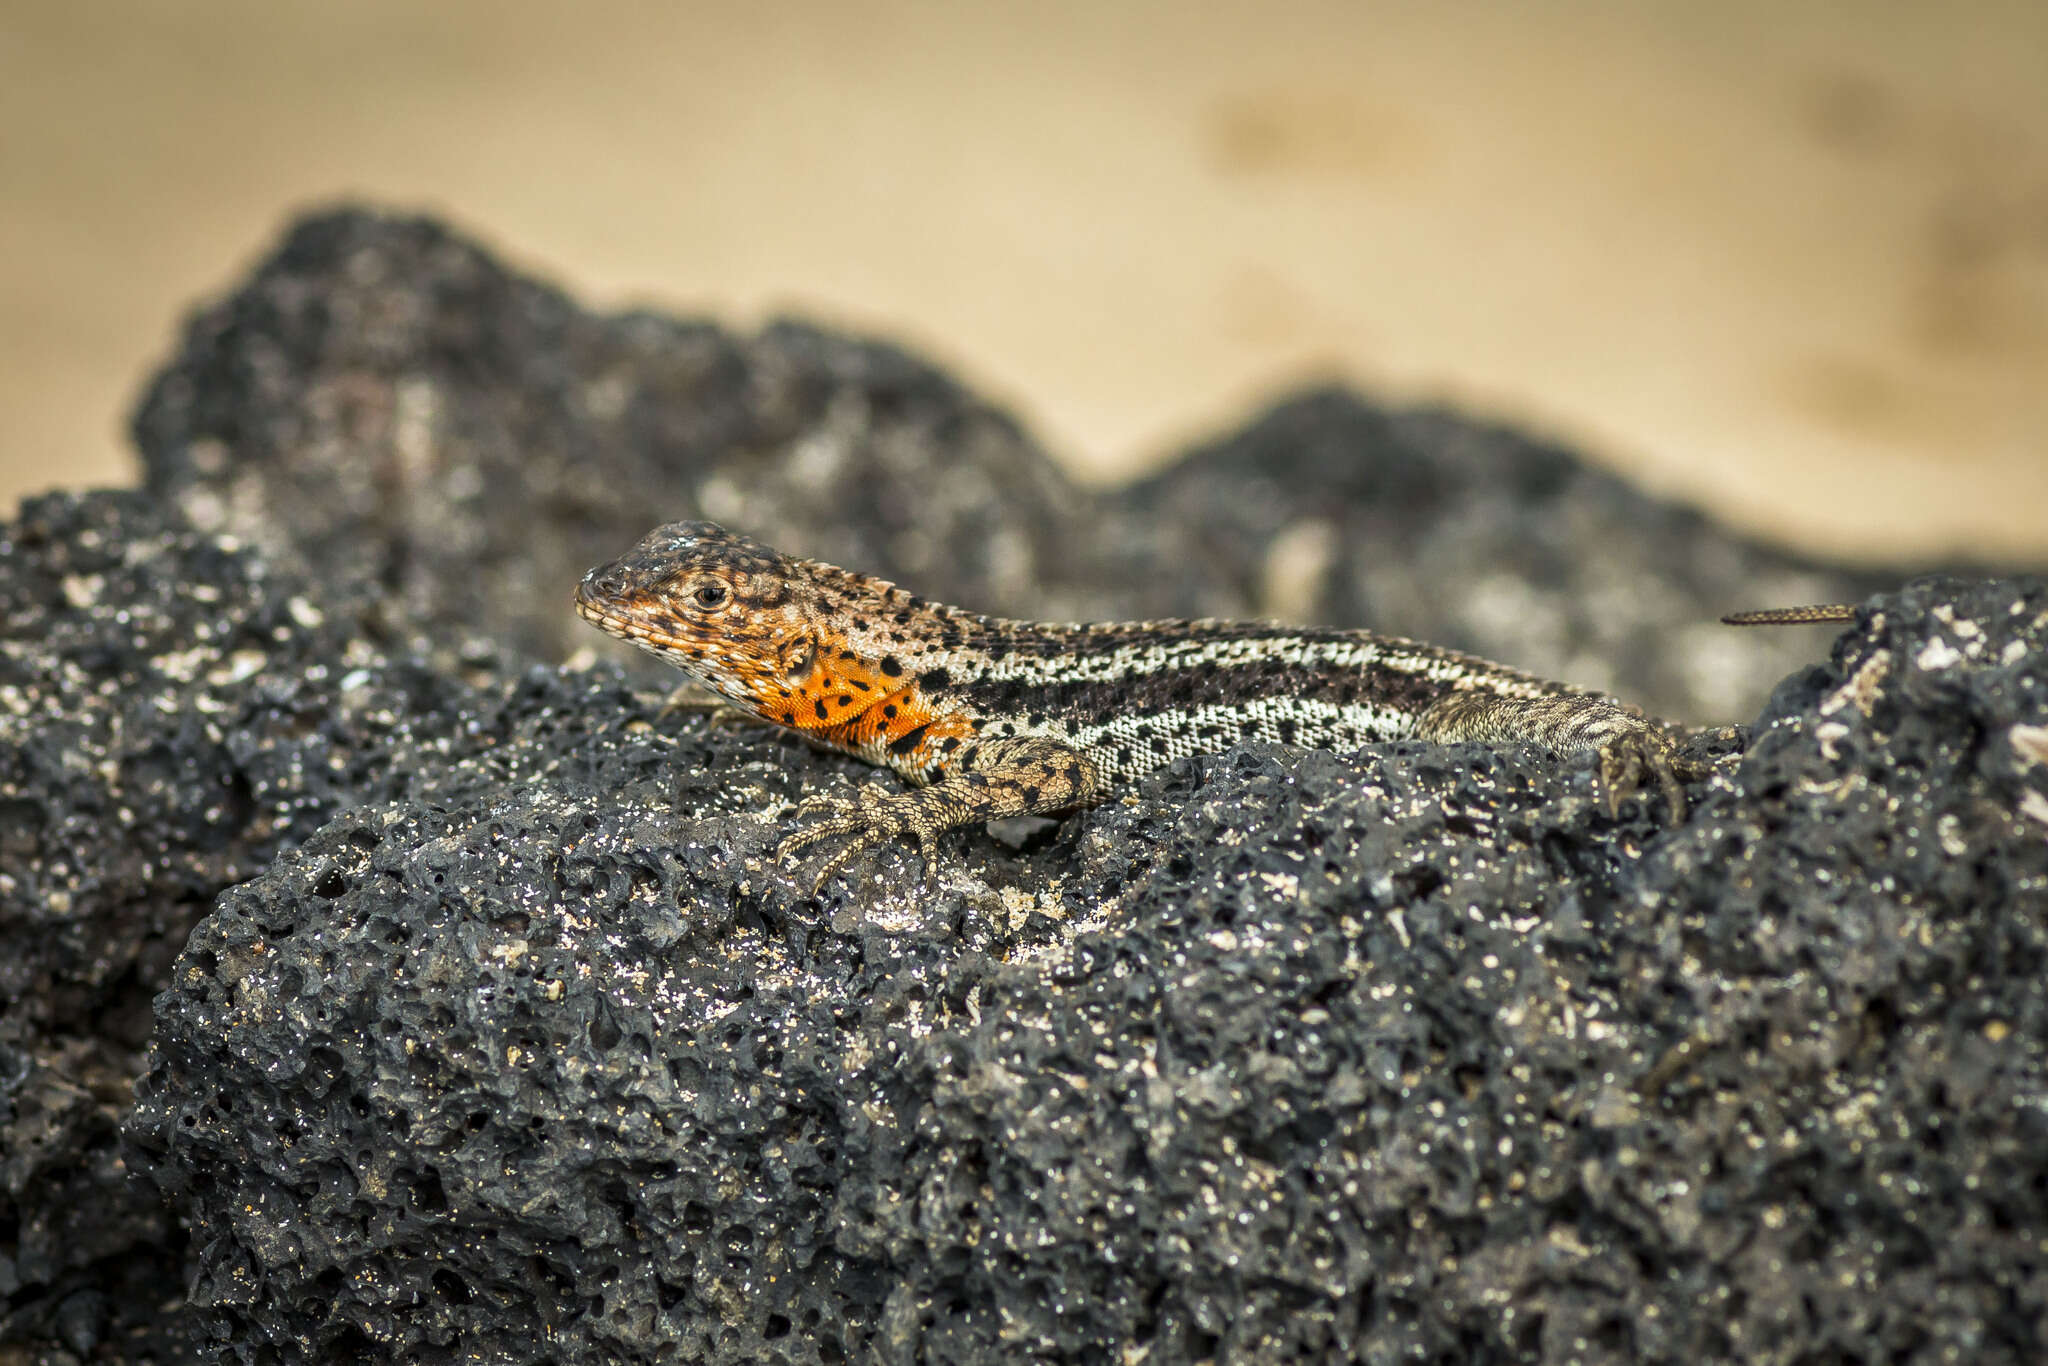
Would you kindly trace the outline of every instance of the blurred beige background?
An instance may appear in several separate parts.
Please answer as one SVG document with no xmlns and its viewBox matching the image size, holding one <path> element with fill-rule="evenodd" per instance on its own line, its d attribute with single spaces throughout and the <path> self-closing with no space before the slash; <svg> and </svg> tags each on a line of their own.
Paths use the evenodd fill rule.
<svg viewBox="0 0 2048 1366">
<path fill-rule="evenodd" d="M 0 508 L 26 489 L 133 478 L 121 428 L 143 375 L 170 351 L 182 312 L 237 280 L 295 207 L 350 196 L 438 212 L 598 306 L 645 302 L 747 325 L 781 309 L 901 337 L 1016 409 L 1075 470 L 1106 480 L 1139 471 L 1293 383 L 1336 375 L 1399 399 L 1442 398 L 1571 440 L 1651 487 L 1706 503 L 1734 522 L 1818 549 L 1883 558 L 1954 550 L 2048 562 L 2048 4 L 2033 0 L 1964 3 L 1548 0 L 1544 3 L 911 3 L 682 4 L 213 0 L 97 6 L 0 1 Z"/>
</svg>

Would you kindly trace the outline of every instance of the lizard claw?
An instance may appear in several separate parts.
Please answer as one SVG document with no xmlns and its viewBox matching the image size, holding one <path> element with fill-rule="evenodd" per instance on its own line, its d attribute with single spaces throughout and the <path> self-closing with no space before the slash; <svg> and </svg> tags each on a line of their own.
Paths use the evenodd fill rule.
<svg viewBox="0 0 2048 1366">
<path fill-rule="evenodd" d="M 795 814 L 801 817 L 825 812 L 833 813 L 825 819 L 788 835 L 777 845 L 773 856 L 777 862 L 787 862 L 800 851 L 817 842 L 849 836 L 848 842 L 825 861 L 813 878 L 809 894 L 816 897 L 828 881 L 864 853 L 901 834 L 914 835 L 927 868 L 936 866 L 936 842 L 938 831 L 926 829 L 903 818 L 892 807 L 902 797 L 870 783 L 855 800 L 822 797 L 809 799 L 799 805 Z"/>
<path fill-rule="evenodd" d="M 789 855 L 808 845 L 834 836 L 849 835 L 853 837 L 840 849 L 825 860 L 811 880 L 808 895 L 815 897 L 821 893 L 826 883 L 860 855 L 884 842 L 888 834 L 864 823 L 856 816 L 842 816 L 787 837 L 776 849 L 777 861 L 786 861 Z"/>
<path fill-rule="evenodd" d="M 1653 784 L 1663 799 L 1672 825 L 1683 821 L 1687 808 L 1683 779 L 1698 776 L 1697 766 L 1687 762 L 1666 737 L 1653 731 L 1630 731 L 1606 741 L 1598 751 L 1598 786 L 1610 817 L 1618 814 L 1621 801 Z"/>
</svg>

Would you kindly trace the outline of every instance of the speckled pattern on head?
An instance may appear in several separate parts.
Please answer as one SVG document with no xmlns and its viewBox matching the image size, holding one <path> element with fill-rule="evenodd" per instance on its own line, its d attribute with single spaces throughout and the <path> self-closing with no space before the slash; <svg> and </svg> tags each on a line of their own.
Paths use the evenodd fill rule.
<svg viewBox="0 0 2048 1366">
<path fill-rule="evenodd" d="M 872 798 L 785 843 L 788 849 L 831 835 L 857 836 L 819 880 L 867 845 L 903 832 L 927 842 L 945 829 L 999 816 L 1072 808 L 1173 760 L 1250 741 L 1338 749 L 1402 737 L 1538 744 L 1561 754 L 1598 753 L 1611 794 L 1653 777 L 1675 809 L 1683 806 L 1662 729 L 1614 700 L 1445 649 L 1370 632 L 1207 620 L 1065 625 L 1006 620 L 932 603 L 879 579 L 788 556 L 709 522 L 680 522 L 658 528 L 619 560 L 591 571 L 577 588 L 577 610 L 599 628 L 648 650 L 759 718 L 893 770 L 927 791 Z"/>
</svg>

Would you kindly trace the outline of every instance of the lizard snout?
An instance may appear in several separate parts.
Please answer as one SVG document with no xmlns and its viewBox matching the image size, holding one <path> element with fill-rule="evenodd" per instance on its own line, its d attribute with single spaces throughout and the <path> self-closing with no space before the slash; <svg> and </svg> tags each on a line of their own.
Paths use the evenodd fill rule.
<svg viewBox="0 0 2048 1366">
<path fill-rule="evenodd" d="M 616 562 L 591 569 L 579 583 L 576 595 L 578 603 L 597 603 L 616 599 L 624 594 L 626 583 L 626 573 L 623 566 Z"/>
</svg>

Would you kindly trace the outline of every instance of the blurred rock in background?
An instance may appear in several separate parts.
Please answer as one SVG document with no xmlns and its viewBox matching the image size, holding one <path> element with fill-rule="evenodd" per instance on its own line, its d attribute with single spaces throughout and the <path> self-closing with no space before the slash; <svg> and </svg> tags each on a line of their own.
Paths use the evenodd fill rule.
<svg viewBox="0 0 2048 1366">
<path fill-rule="evenodd" d="M 963 6 L 916 0 L 750 6 L 549 5 L 527 0 L 292 6 L 201 0 L 172 7 L 9 6 L 0 17 L 0 509 L 22 490 L 132 479 L 120 418 L 182 309 L 246 270 L 287 208 L 344 197 L 429 209 L 603 305 L 649 300 L 750 333 L 783 312 L 899 340 L 1024 416 L 1065 469 L 1094 481 L 1129 478 L 1309 384 L 1346 383 L 1399 405 L 1438 404 L 1542 433 L 1635 481 L 1789 545 L 1886 564 L 1953 557 L 2048 564 L 2048 385 L 2048 80 L 2048 7 L 2020 0 L 1931 5 L 1571 0 L 1536 6 L 1361 6 L 1337 0 Z"/>
</svg>

